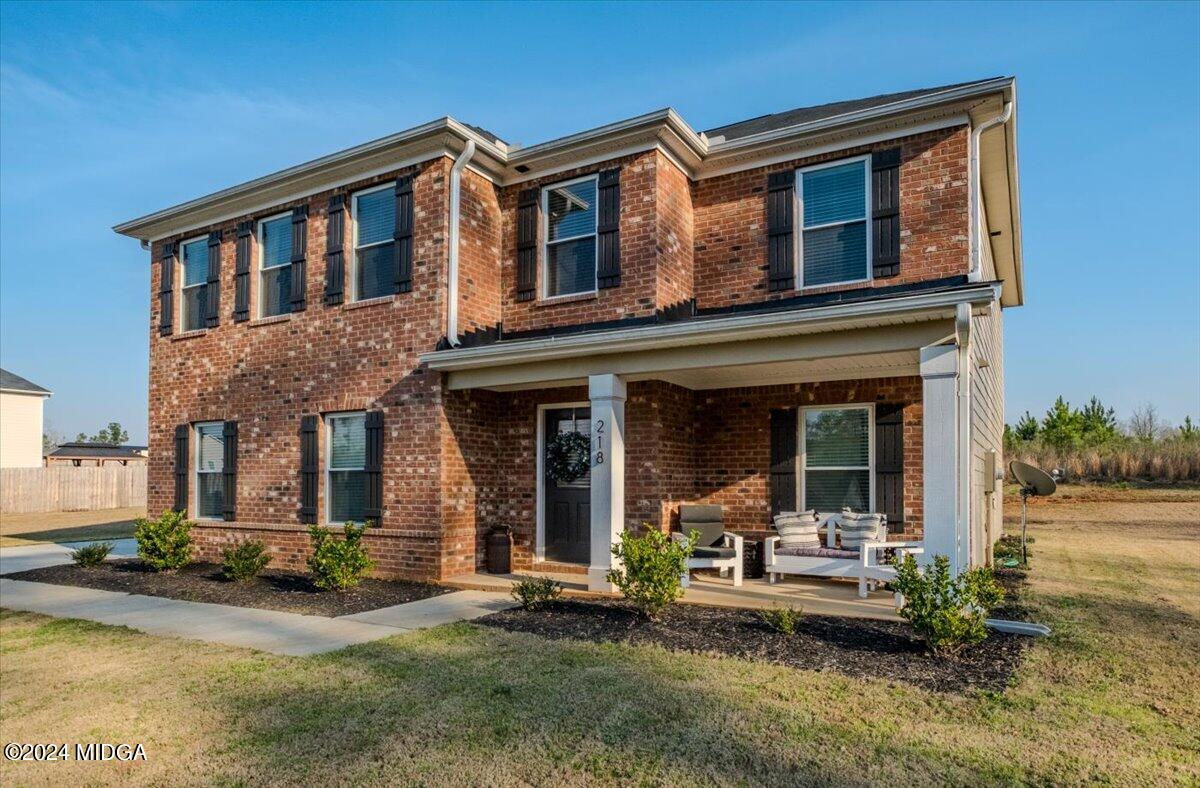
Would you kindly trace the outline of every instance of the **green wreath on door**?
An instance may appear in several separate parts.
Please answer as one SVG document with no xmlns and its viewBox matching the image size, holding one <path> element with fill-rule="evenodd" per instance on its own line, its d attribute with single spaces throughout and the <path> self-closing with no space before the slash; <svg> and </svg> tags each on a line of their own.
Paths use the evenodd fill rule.
<svg viewBox="0 0 1200 788">
<path fill-rule="evenodd" d="M 545 451 L 545 469 L 548 477 L 560 484 L 570 483 L 582 477 L 588 472 L 590 465 L 590 438 L 574 431 L 555 434 L 548 442 Z"/>
</svg>

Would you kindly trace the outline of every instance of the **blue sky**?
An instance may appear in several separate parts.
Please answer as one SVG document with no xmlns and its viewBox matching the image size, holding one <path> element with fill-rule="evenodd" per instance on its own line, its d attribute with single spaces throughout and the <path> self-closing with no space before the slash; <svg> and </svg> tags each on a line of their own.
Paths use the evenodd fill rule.
<svg viewBox="0 0 1200 788">
<path fill-rule="evenodd" d="M 1173 423 L 1200 408 L 1200 4 L 874 5 L 662 5 L 172 4 L 28 4 L 0 3 L 0 364 L 55 391 L 47 410 L 49 427 L 69 437 L 119 419 L 138 442 L 146 435 L 149 316 L 149 257 L 136 242 L 111 233 L 112 224 L 446 114 L 489 128 L 512 142 L 533 143 L 669 105 L 699 129 L 798 106 L 1004 74 L 1019 77 L 1019 132 L 1027 306 L 1005 312 L 1009 421 L 1028 408 L 1040 414 L 1060 392 L 1076 403 L 1096 393 L 1123 416 L 1149 400 Z"/>
</svg>

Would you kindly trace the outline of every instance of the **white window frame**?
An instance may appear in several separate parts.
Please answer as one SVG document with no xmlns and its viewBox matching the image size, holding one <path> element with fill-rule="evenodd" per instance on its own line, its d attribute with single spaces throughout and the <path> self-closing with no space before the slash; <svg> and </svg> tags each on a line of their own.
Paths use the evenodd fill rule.
<svg viewBox="0 0 1200 788">
<path fill-rule="evenodd" d="M 799 511 L 806 511 L 811 508 L 806 503 L 806 479 L 807 463 L 806 440 L 806 413 L 814 411 L 845 410 L 866 410 L 868 414 L 868 462 L 869 496 L 868 506 L 871 513 L 876 513 L 876 494 L 875 405 L 871 403 L 844 403 L 819 406 L 803 406 L 798 409 L 797 464 L 797 498 Z M 822 471 L 849 470 L 864 470 L 863 466 L 823 466 L 813 470 Z"/>
<path fill-rule="evenodd" d="M 388 182 L 352 193 L 350 201 L 350 221 L 352 226 L 351 237 L 351 253 L 350 282 L 348 287 L 350 294 L 350 302 L 364 300 L 360 297 L 358 283 L 359 253 L 357 211 L 357 200 L 361 196 L 390 189 L 394 190 L 396 185 L 394 181 Z M 370 243 L 361 248 L 367 249 L 395 242 L 394 237 L 388 240 Z"/>
<path fill-rule="evenodd" d="M 207 241 L 208 235 L 201 235 L 180 242 L 178 246 L 178 279 L 180 286 L 179 310 L 180 314 L 180 333 L 185 333 L 191 331 L 198 331 L 204 328 L 204 317 L 202 314 L 200 328 L 188 329 L 186 290 L 207 287 L 207 246 L 205 259 L 206 271 L 205 281 L 191 286 L 186 285 L 186 257 L 185 246 L 200 241 Z"/>
<path fill-rule="evenodd" d="M 354 471 L 354 468 L 332 468 L 332 461 L 333 448 L 332 443 L 333 437 L 332 420 L 341 417 L 359 415 L 363 416 L 365 432 L 365 410 L 352 410 L 348 411 L 329 412 L 323 415 L 325 438 L 324 480 L 325 486 L 325 493 L 324 520 L 327 525 L 345 525 L 346 521 L 336 521 L 332 519 L 332 471 Z M 360 470 L 365 473 L 365 455 L 364 464 Z"/>
<path fill-rule="evenodd" d="M 201 490 L 200 479 L 201 474 L 219 476 L 223 474 L 223 466 L 221 471 L 202 471 L 200 458 L 201 446 L 201 429 L 205 427 L 217 426 L 221 428 L 223 441 L 223 421 L 206 421 L 193 423 L 192 428 L 192 436 L 194 444 L 192 478 L 193 476 L 192 511 L 196 514 L 194 519 L 198 520 L 219 522 L 224 520 L 223 514 L 219 516 L 207 516 L 201 515 L 199 506 Z"/>
<path fill-rule="evenodd" d="M 872 179 L 871 154 L 863 155 L 826 162 L 797 169 L 795 176 L 795 191 L 796 195 L 794 245 L 794 258 L 797 262 L 796 267 L 796 290 L 803 290 L 872 282 L 873 278 L 872 207 Z M 864 189 L 865 225 L 866 246 L 865 253 L 865 278 L 809 285 L 804 284 L 803 234 L 807 230 L 816 230 L 856 223 L 860 220 L 830 222 L 806 228 L 804 222 L 803 173 L 842 166 L 861 161 L 864 167 Z"/>
<path fill-rule="evenodd" d="M 290 260 L 282 264 L 266 267 L 265 260 L 264 227 L 266 223 L 286 218 L 291 219 L 291 211 L 279 214 L 261 219 L 257 221 L 256 235 L 257 247 L 257 287 L 258 293 L 256 318 L 261 319 L 268 317 L 278 317 L 283 315 L 290 314 L 290 312 L 282 312 L 277 315 L 265 315 L 265 299 L 266 289 L 264 285 L 266 272 L 291 265 Z"/>
<path fill-rule="evenodd" d="M 598 293 L 598 260 L 599 174 L 597 173 L 565 181 L 556 182 L 542 187 L 540 198 L 541 219 L 542 251 L 540 299 L 547 300 L 585 296 Z M 551 190 L 581 183 L 589 181 L 596 181 L 596 202 L 592 232 L 559 239 L 551 241 L 549 237 L 549 211 L 548 198 Z M 594 253 L 593 274 L 593 284 L 592 289 L 550 296 L 548 289 L 549 279 L 549 247 L 586 238 L 590 236 L 593 240 Z"/>
</svg>

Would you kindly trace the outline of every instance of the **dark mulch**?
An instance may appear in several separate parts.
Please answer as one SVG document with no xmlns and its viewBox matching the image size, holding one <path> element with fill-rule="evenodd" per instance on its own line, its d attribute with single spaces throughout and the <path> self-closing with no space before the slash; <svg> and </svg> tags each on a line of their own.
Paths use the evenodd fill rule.
<svg viewBox="0 0 1200 788">
<path fill-rule="evenodd" d="M 343 592 L 318 590 L 303 574 L 269 570 L 246 582 L 232 582 L 223 578 L 220 565 L 209 563 L 194 563 L 174 573 L 155 573 L 138 559 L 106 561 L 102 566 L 86 569 L 70 564 L 37 569 L 6 575 L 12 579 L 124 592 L 176 599 L 333 617 L 363 612 L 449 593 L 452 589 L 423 583 L 366 579 L 356 588 Z"/>
<path fill-rule="evenodd" d="M 805 616 L 791 637 L 767 628 L 754 611 L 687 604 L 674 605 L 659 623 L 646 621 L 618 602 L 562 600 L 540 611 L 508 610 L 477 619 L 475 623 L 512 631 L 536 634 L 548 638 L 659 645 L 672 650 L 723 655 L 819 671 L 833 671 L 857 678 L 902 682 L 935 691 L 963 693 L 975 689 L 1003 691 L 1020 662 L 1030 638 L 993 632 L 986 641 L 953 659 L 931 658 L 906 623 L 823 616 Z"/>
</svg>

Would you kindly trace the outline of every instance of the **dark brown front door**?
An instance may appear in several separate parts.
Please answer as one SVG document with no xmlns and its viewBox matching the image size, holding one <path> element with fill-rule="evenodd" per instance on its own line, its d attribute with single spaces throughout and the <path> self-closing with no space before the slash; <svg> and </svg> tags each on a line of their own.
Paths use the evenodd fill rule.
<svg viewBox="0 0 1200 788">
<path fill-rule="evenodd" d="M 544 513 L 544 555 L 546 560 L 564 562 L 588 564 L 590 555 L 590 472 L 571 482 L 559 483 L 547 475 L 543 475 Z M 543 440 L 548 441 L 561 432 L 577 432 L 590 436 L 590 408 L 561 408 L 544 410 Z"/>
</svg>

